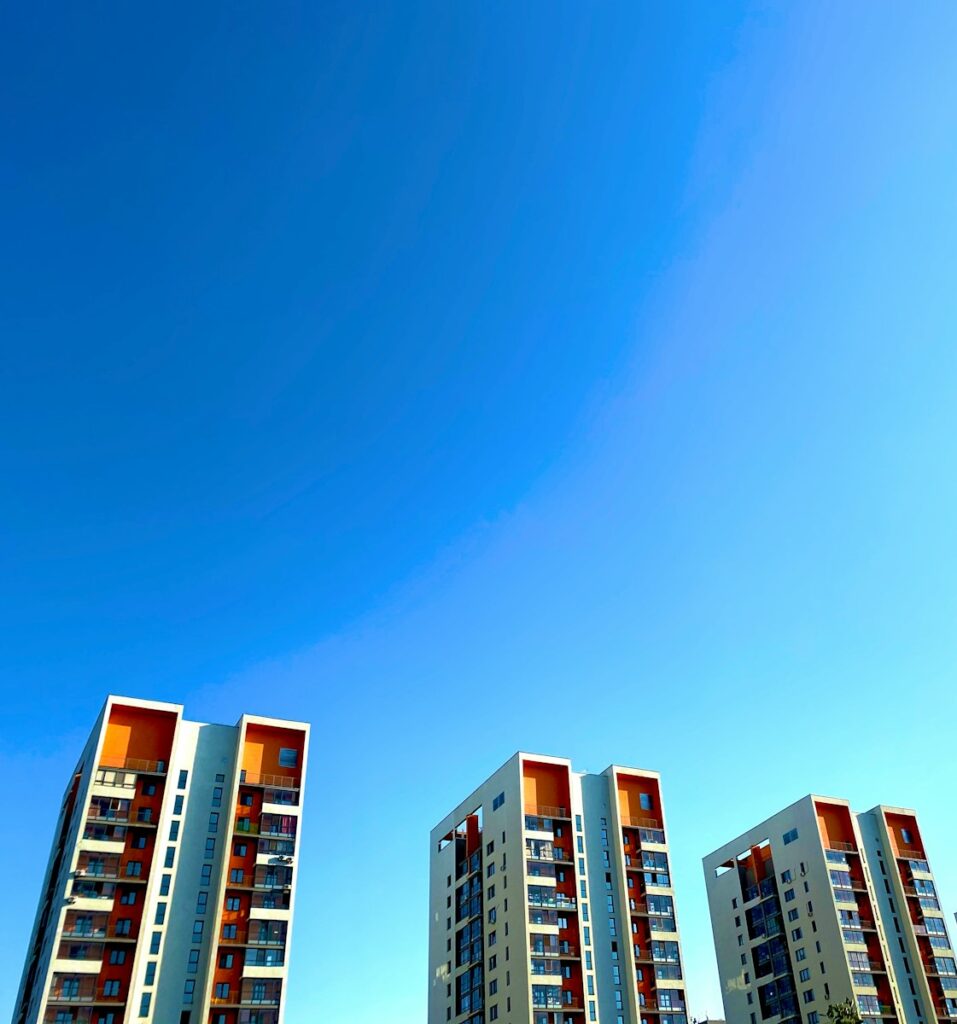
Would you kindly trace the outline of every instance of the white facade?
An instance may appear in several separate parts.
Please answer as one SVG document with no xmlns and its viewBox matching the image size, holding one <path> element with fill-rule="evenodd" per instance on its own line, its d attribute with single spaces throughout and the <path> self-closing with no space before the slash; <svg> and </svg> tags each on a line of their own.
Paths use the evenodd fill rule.
<svg viewBox="0 0 957 1024">
<path fill-rule="evenodd" d="M 638 1024 L 640 1019 L 682 1024 L 687 1021 L 679 937 L 671 882 L 659 777 L 656 773 L 613 766 L 600 776 L 576 773 L 567 759 L 518 753 L 455 809 L 432 831 L 430 861 L 429 1024 L 482 1024 L 498 1020 L 516 1024 Z M 639 798 L 645 811 L 636 817 Z"/>
<path fill-rule="evenodd" d="M 184 721 L 182 706 L 111 696 L 96 724 L 66 794 L 20 988 L 13 1024 L 119 1024 L 135 1020 L 163 1024 L 246 1024 L 282 1024 L 294 897 L 309 725 L 245 716 L 235 728 Z M 232 888 L 230 878 L 240 825 L 260 845 L 285 844 L 282 857 L 250 851 L 246 860 L 266 865 L 259 876 L 248 873 Z M 271 789 L 245 767 L 280 755 L 290 764 L 282 777 L 269 776 Z M 249 922 L 264 914 L 282 923 L 282 934 L 265 936 L 264 945 Z M 237 941 L 223 939 L 223 916 L 247 922 Z M 289 888 L 272 888 L 271 864 L 280 864 Z M 233 952 L 232 971 L 219 968 L 224 948 Z M 255 795 L 275 794 L 283 803 L 276 808 Z M 228 997 L 216 1000 L 216 983 L 229 985 Z M 265 993 L 251 988 L 259 977 L 271 982 Z M 280 909 L 264 910 L 253 904 L 278 904 Z M 260 967 L 260 958 L 277 965 Z"/>
</svg>

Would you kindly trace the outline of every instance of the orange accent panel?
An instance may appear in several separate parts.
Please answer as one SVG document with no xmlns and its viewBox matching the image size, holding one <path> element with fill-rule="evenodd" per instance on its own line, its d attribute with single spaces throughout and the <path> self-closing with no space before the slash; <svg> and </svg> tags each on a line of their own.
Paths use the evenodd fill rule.
<svg viewBox="0 0 957 1024">
<path fill-rule="evenodd" d="M 122 767 L 127 759 L 133 758 L 153 761 L 169 759 L 172 748 L 173 737 L 176 724 L 176 714 L 116 704 L 112 707 L 104 738 L 100 764 Z"/>
<path fill-rule="evenodd" d="M 622 817 L 626 820 L 643 818 L 661 821 L 661 807 L 659 787 L 656 779 L 619 774 L 615 774 Z M 641 805 L 641 799 L 643 795 L 651 798 L 651 809 L 643 809 Z"/>
<path fill-rule="evenodd" d="M 902 851 L 907 850 L 923 853 L 923 844 L 922 839 L 915 816 L 885 813 L 885 819 L 894 849 L 895 855 L 900 855 Z M 910 841 L 906 843 L 901 831 L 905 829 L 910 833 Z"/>
<path fill-rule="evenodd" d="M 568 770 L 567 766 L 528 761 L 523 762 L 523 799 L 526 811 L 533 814 L 540 808 L 559 807 L 568 809 L 570 805 Z"/>
<path fill-rule="evenodd" d="M 302 730 L 288 729 L 250 724 L 247 727 L 242 757 L 242 769 L 252 775 L 271 774 L 298 777 L 301 773 L 306 734 Z M 292 748 L 298 752 L 296 768 L 282 767 L 279 763 L 280 748 Z"/>
<path fill-rule="evenodd" d="M 817 801 L 815 807 L 821 840 L 826 848 L 831 847 L 833 843 L 849 844 L 856 848 L 857 846 L 849 809 L 846 806 Z"/>
</svg>

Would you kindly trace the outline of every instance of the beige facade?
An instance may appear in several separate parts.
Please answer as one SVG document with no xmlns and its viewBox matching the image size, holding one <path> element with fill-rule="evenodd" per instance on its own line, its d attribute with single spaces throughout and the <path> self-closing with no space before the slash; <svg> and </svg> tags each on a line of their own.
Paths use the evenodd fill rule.
<svg viewBox="0 0 957 1024">
<path fill-rule="evenodd" d="M 430 834 L 429 1024 L 483 1024 L 500 1020 L 509 1024 L 637 1024 L 641 1019 L 670 1024 L 687 1024 L 684 978 L 660 781 L 656 772 L 613 766 L 599 776 L 574 772 L 568 759 L 519 752 L 444 819 Z"/>
<path fill-rule="evenodd" d="M 957 967 L 914 810 L 879 806 L 866 813 L 854 813 L 846 800 L 808 795 L 703 859 L 726 1018 L 735 1024 L 758 1024 L 763 1021 L 820 1024 L 829 1005 L 850 999 L 868 1024 L 882 1021 L 921 1024 L 957 1019 Z"/>
<path fill-rule="evenodd" d="M 110 696 L 67 787 L 21 983 L 13 1024 L 282 1024 L 294 902 L 309 727 L 305 724 L 243 715 L 236 727 L 187 722 L 179 705 Z"/>
</svg>

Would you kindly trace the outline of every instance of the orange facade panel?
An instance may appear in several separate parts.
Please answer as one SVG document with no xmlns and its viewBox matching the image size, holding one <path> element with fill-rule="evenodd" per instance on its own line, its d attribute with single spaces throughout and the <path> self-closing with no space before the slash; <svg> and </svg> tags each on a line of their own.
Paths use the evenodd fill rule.
<svg viewBox="0 0 957 1024">
<path fill-rule="evenodd" d="M 169 761 L 177 719 L 176 713 L 116 704 L 111 709 L 105 733 L 100 761 L 102 765 L 122 768 L 132 761 L 146 761 L 150 762 Z"/>
<path fill-rule="evenodd" d="M 546 816 L 556 814 L 567 815 L 570 804 L 569 770 L 567 766 L 524 760 L 523 765 L 523 799 L 526 812 L 532 814 L 541 814 Z"/>
<path fill-rule="evenodd" d="M 616 783 L 622 819 L 623 823 L 642 821 L 650 827 L 660 827 L 661 819 L 661 804 L 658 780 L 652 777 L 645 777 L 616 773 Z"/>
<path fill-rule="evenodd" d="M 286 776 L 298 779 L 301 774 L 306 735 L 303 730 L 279 728 L 255 724 L 248 724 L 243 747 L 241 769 L 250 777 L 265 775 Z M 295 764 L 291 765 L 291 759 L 286 755 L 284 764 L 283 751 L 295 751 Z"/>
<path fill-rule="evenodd" d="M 820 800 L 815 802 L 815 808 L 821 840 L 825 848 L 832 849 L 856 849 L 857 845 L 850 810 L 846 805 L 832 803 Z"/>
</svg>

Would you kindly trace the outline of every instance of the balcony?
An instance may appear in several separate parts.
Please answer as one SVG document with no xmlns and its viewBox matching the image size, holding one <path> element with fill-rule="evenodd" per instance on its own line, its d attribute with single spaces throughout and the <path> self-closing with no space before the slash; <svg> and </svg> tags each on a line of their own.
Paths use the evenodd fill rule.
<svg viewBox="0 0 957 1024">
<path fill-rule="evenodd" d="M 298 777 L 248 772 L 243 769 L 240 773 L 240 784 L 245 786 L 293 790 L 300 789 L 300 781 Z"/>
<path fill-rule="evenodd" d="M 568 808 L 556 806 L 544 805 L 540 805 L 536 807 L 526 807 L 524 811 L 525 815 L 539 818 L 560 819 L 570 820 L 570 813 Z"/>
<path fill-rule="evenodd" d="M 132 758 L 105 759 L 97 767 L 101 769 L 115 769 L 146 774 L 166 775 L 168 770 L 168 762 L 160 760 L 151 760 Z"/>
<path fill-rule="evenodd" d="M 76 1003 L 97 1004 L 101 1003 L 116 1005 L 124 1003 L 126 998 L 123 994 L 105 990 L 96 977 L 90 976 L 79 978 L 64 978 L 55 976 L 48 995 L 48 1002 L 52 1004 L 69 1004 Z"/>
<path fill-rule="evenodd" d="M 662 824 L 658 819 L 642 817 L 633 817 L 623 815 L 621 819 L 622 827 L 643 829 L 658 830 L 662 830 Z"/>
</svg>

